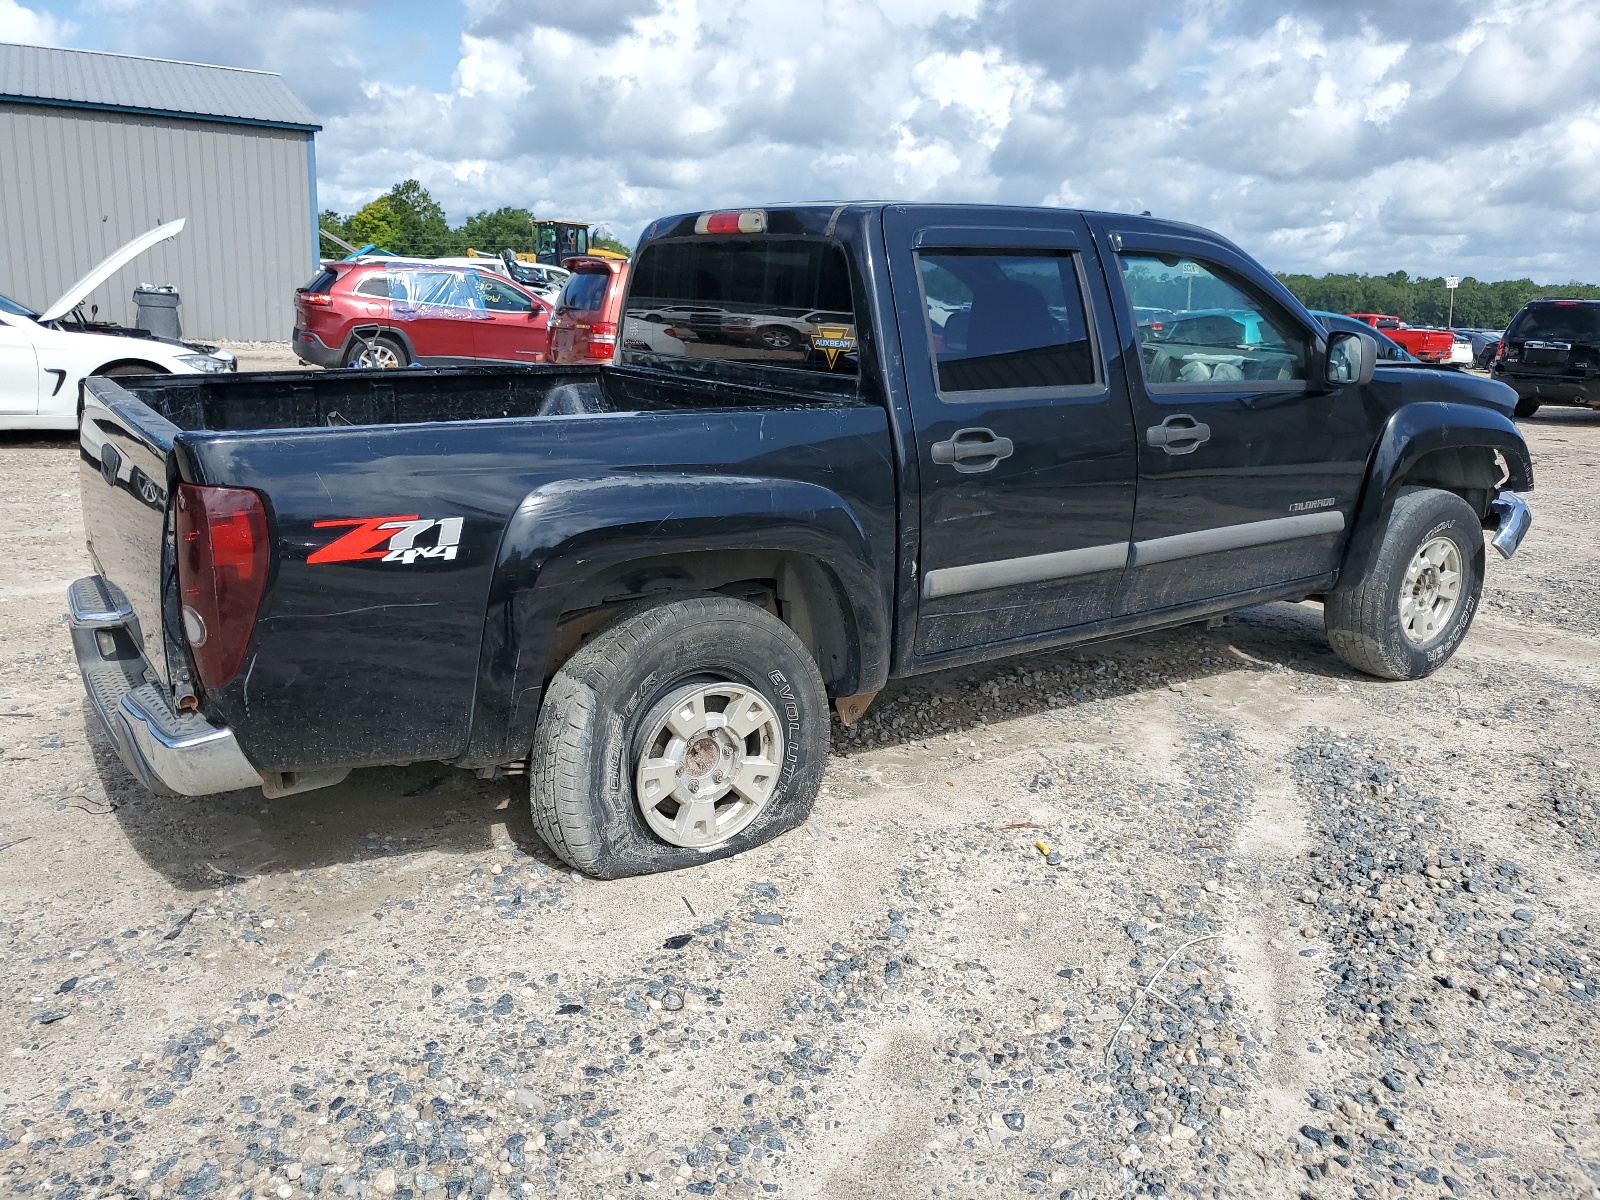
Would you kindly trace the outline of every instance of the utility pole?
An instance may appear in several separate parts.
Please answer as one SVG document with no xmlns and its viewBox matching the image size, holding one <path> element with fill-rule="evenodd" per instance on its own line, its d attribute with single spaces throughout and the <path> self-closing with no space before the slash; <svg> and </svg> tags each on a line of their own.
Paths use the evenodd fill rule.
<svg viewBox="0 0 1600 1200">
<path fill-rule="evenodd" d="M 1445 285 L 1449 295 L 1449 306 L 1447 320 L 1447 329 L 1453 329 L 1453 311 L 1454 297 L 1460 283 L 1460 276 L 1446 276 Z"/>
</svg>

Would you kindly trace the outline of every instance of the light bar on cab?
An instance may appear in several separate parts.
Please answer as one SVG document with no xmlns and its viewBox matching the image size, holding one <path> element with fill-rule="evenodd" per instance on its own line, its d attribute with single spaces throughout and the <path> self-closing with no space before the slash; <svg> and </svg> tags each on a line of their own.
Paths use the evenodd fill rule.
<svg viewBox="0 0 1600 1200">
<path fill-rule="evenodd" d="M 696 234 L 764 234 L 767 230 L 767 213 L 763 210 L 744 210 L 738 211 L 703 213 L 696 219 L 695 230 Z"/>
</svg>

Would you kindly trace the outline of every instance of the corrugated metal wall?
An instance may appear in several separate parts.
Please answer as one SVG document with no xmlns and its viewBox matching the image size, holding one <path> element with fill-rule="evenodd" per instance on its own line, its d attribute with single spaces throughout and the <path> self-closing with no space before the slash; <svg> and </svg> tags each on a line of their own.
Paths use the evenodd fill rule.
<svg viewBox="0 0 1600 1200">
<path fill-rule="evenodd" d="M 300 131 L 6 103 L 0 111 L 0 292 L 41 310 L 119 245 L 164 221 L 187 217 L 184 233 L 137 258 L 92 295 L 102 318 L 133 324 L 132 290 L 141 282 L 174 284 L 180 291 L 184 335 L 198 339 L 287 340 L 293 324 L 293 290 L 310 279 L 314 266 L 308 134 Z"/>
</svg>

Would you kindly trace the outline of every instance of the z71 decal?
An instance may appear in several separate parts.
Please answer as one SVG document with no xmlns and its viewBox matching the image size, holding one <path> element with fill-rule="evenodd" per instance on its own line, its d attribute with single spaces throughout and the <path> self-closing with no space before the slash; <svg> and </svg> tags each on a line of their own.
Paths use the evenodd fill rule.
<svg viewBox="0 0 1600 1200">
<path fill-rule="evenodd" d="M 413 514 L 315 521 L 313 526 L 318 529 L 348 527 L 349 531 L 309 555 L 307 565 L 371 560 L 409 565 L 421 560 L 453 561 L 457 557 L 464 519 L 459 517 L 436 519 L 421 518 Z"/>
</svg>

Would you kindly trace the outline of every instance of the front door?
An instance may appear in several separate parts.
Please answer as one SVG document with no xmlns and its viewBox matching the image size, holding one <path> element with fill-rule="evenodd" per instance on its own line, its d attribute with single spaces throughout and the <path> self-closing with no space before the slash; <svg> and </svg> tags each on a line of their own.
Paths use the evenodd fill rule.
<svg viewBox="0 0 1600 1200">
<path fill-rule="evenodd" d="M 501 361 L 530 363 L 544 361 L 548 347 L 548 308 L 507 281 L 485 274 L 477 276 L 477 284 L 481 290 L 484 319 L 474 324 L 476 357 Z"/>
<path fill-rule="evenodd" d="M 1311 383 L 1326 336 L 1285 302 L 1252 262 L 1212 242 L 1149 232 L 1117 231 L 1114 218 L 1095 218 L 1102 243 L 1117 248 L 1106 271 L 1125 336 L 1139 459 L 1134 546 L 1118 612 L 1141 613 L 1313 579 L 1335 569 L 1383 415 L 1358 386 L 1330 389 Z"/>
<path fill-rule="evenodd" d="M 32 340 L 27 329 L 17 324 L 9 324 L 4 316 L 0 316 L 0 415 L 35 415 L 39 405 L 40 369 Z"/>
<path fill-rule="evenodd" d="M 1087 229 L 1078 215 L 1017 214 L 1018 225 L 1004 225 L 1008 213 L 988 214 L 985 224 L 956 225 L 937 210 L 891 209 L 884 218 L 897 308 L 920 474 L 920 600 L 913 653 L 924 658 L 1080 625 L 1110 617 L 1126 561 L 1134 508 L 1135 459 L 1131 415 L 1121 373 L 1102 354 L 1102 340 L 1114 327 Z"/>
</svg>

